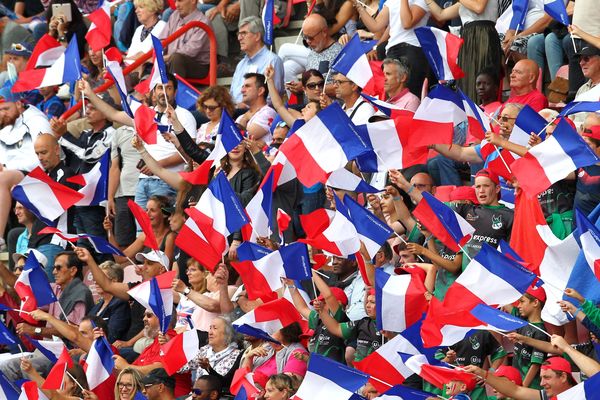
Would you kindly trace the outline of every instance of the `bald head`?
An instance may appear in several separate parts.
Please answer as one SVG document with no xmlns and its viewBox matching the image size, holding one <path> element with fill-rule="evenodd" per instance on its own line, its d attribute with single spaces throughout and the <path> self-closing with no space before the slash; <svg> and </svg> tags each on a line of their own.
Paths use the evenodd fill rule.
<svg viewBox="0 0 600 400">
<path fill-rule="evenodd" d="M 425 191 L 430 193 L 434 193 L 434 182 L 431 176 L 427 173 L 423 172 L 418 172 L 410 179 L 410 183 L 415 187 L 421 191 Z"/>
<path fill-rule="evenodd" d="M 532 60 L 527 59 L 517 62 L 514 66 L 510 76 L 510 86 L 513 92 L 513 95 L 521 95 L 526 94 L 534 90 L 539 76 L 539 66 Z"/>
<path fill-rule="evenodd" d="M 590 128 L 594 126 L 600 125 L 600 114 L 594 112 L 590 112 L 586 117 L 583 124 L 584 129 L 586 129 Z"/>
<path fill-rule="evenodd" d="M 327 28 L 327 23 L 325 19 L 325 18 L 318 14 L 314 13 L 310 15 L 303 21 L 302 28 L 303 34 L 306 27 L 307 28 L 312 28 L 321 30 L 322 29 Z"/>
<path fill-rule="evenodd" d="M 334 40 L 329 37 L 327 23 L 325 18 L 318 14 L 310 14 L 303 23 L 302 30 L 303 38 L 311 49 L 316 52 L 319 53 L 329 46 L 329 44 Z"/>
<path fill-rule="evenodd" d="M 51 170 L 59 164 L 60 160 L 60 147 L 58 143 L 58 139 L 53 135 L 49 133 L 44 133 L 37 136 L 34 145 L 34 150 L 43 169 L 47 171 Z"/>
</svg>

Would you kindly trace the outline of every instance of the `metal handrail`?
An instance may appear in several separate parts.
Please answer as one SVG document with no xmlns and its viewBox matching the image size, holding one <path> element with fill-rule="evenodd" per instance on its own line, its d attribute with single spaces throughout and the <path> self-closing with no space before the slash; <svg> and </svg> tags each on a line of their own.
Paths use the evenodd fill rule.
<svg viewBox="0 0 600 400">
<path fill-rule="evenodd" d="M 217 46 L 216 37 L 211 27 L 203 22 L 197 21 L 191 21 L 176 31 L 168 37 L 161 41 L 164 48 L 165 47 L 189 30 L 193 28 L 198 28 L 203 30 L 206 32 L 210 42 L 209 85 L 215 85 L 217 81 Z M 123 74 L 126 75 L 134 70 L 151 58 L 153 54 L 153 50 L 150 51 L 142 55 L 131 64 L 123 69 Z M 61 114 L 61 119 L 67 119 L 80 109 L 82 105 L 80 101 Z M 95 93 L 100 93 L 105 91 L 114 85 L 114 81 L 109 77 L 106 82 L 94 90 Z"/>
</svg>

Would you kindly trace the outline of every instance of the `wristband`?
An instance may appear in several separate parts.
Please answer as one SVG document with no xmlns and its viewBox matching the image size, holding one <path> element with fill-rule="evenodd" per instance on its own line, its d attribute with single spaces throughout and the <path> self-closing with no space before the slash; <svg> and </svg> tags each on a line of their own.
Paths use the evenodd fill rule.
<svg viewBox="0 0 600 400">
<path fill-rule="evenodd" d="M 191 291 L 192 290 L 188 287 L 186 287 L 183 292 L 183 293 L 185 296 L 189 295 L 189 294 Z"/>
<path fill-rule="evenodd" d="M 407 194 L 410 194 L 415 188 L 415 186 L 411 184 L 410 188 L 408 189 Z"/>
<path fill-rule="evenodd" d="M 287 287 L 289 290 L 296 289 L 296 286 L 294 285 L 287 285 Z"/>
<path fill-rule="evenodd" d="M 573 315 L 573 318 L 577 318 L 575 317 L 579 314 L 578 313 L 583 309 L 581 307 L 577 308 L 577 309 Z"/>
<path fill-rule="evenodd" d="M 394 202 L 395 201 L 398 201 L 402 199 L 402 197 L 400 196 L 395 196 L 397 197 L 393 197 Z"/>
</svg>

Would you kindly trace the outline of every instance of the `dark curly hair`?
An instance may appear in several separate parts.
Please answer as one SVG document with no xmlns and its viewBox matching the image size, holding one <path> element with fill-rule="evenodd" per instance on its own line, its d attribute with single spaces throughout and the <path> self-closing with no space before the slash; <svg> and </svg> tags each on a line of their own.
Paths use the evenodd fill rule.
<svg viewBox="0 0 600 400">
<path fill-rule="evenodd" d="M 202 112 L 202 107 L 205 101 L 209 99 L 214 99 L 217 103 L 224 110 L 231 116 L 232 116 L 235 111 L 235 107 L 231 96 L 229 90 L 222 86 L 211 86 L 204 90 L 198 99 L 196 105 L 196 109 L 200 112 Z"/>
</svg>

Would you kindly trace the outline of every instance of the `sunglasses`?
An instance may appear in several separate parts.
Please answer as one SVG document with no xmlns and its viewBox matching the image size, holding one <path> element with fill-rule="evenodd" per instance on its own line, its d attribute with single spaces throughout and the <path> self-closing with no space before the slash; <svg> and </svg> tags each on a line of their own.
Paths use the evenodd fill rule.
<svg viewBox="0 0 600 400">
<path fill-rule="evenodd" d="M 580 59 L 579 57 L 580 62 L 582 62 L 586 63 L 590 61 L 594 56 L 580 56 Z"/>
<path fill-rule="evenodd" d="M 594 133 L 593 132 L 591 129 L 587 128 L 585 129 L 583 129 L 583 133 L 590 134 Z"/>
<path fill-rule="evenodd" d="M 324 86 L 324 81 L 320 81 L 320 82 L 307 83 L 306 86 L 308 89 L 313 90 L 319 88 L 323 88 Z"/>
<path fill-rule="evenodd" d="M 317 33 L 311 36 L 304 34 L 302 34 L 302 38 L 306 41 L 311 41 L 315 39 L 323 30 L 322 30 Z"/>
<path fill-rule="evenodd" d="M 276 126 L 277 127 L 287 127 L 287 123 L 285 121 L 281 121 L 277 123 Z"/>
<path fill-rule="evenodd" d="M 516 120 L 516 118 L 509 117 L 505 116 L 500 116 L 499 119 L 500 120 L 503 122 L 507 122 L 511 120 Z"/>
<path fill-rule="evenodd" d="M 215 111 L 217 109 L 221 107 L 219 105 L 215 106 L 206 105 L 206 104 L 202 106 L 203 108 L 203 109 L 211 111 Z"/>
<path fill-rule="evenodd" d="M 201 389 L 194 388 L 191 392 L 192 394 L 197 396 L 201 396 L 203 392 Z"/>
</svg>

